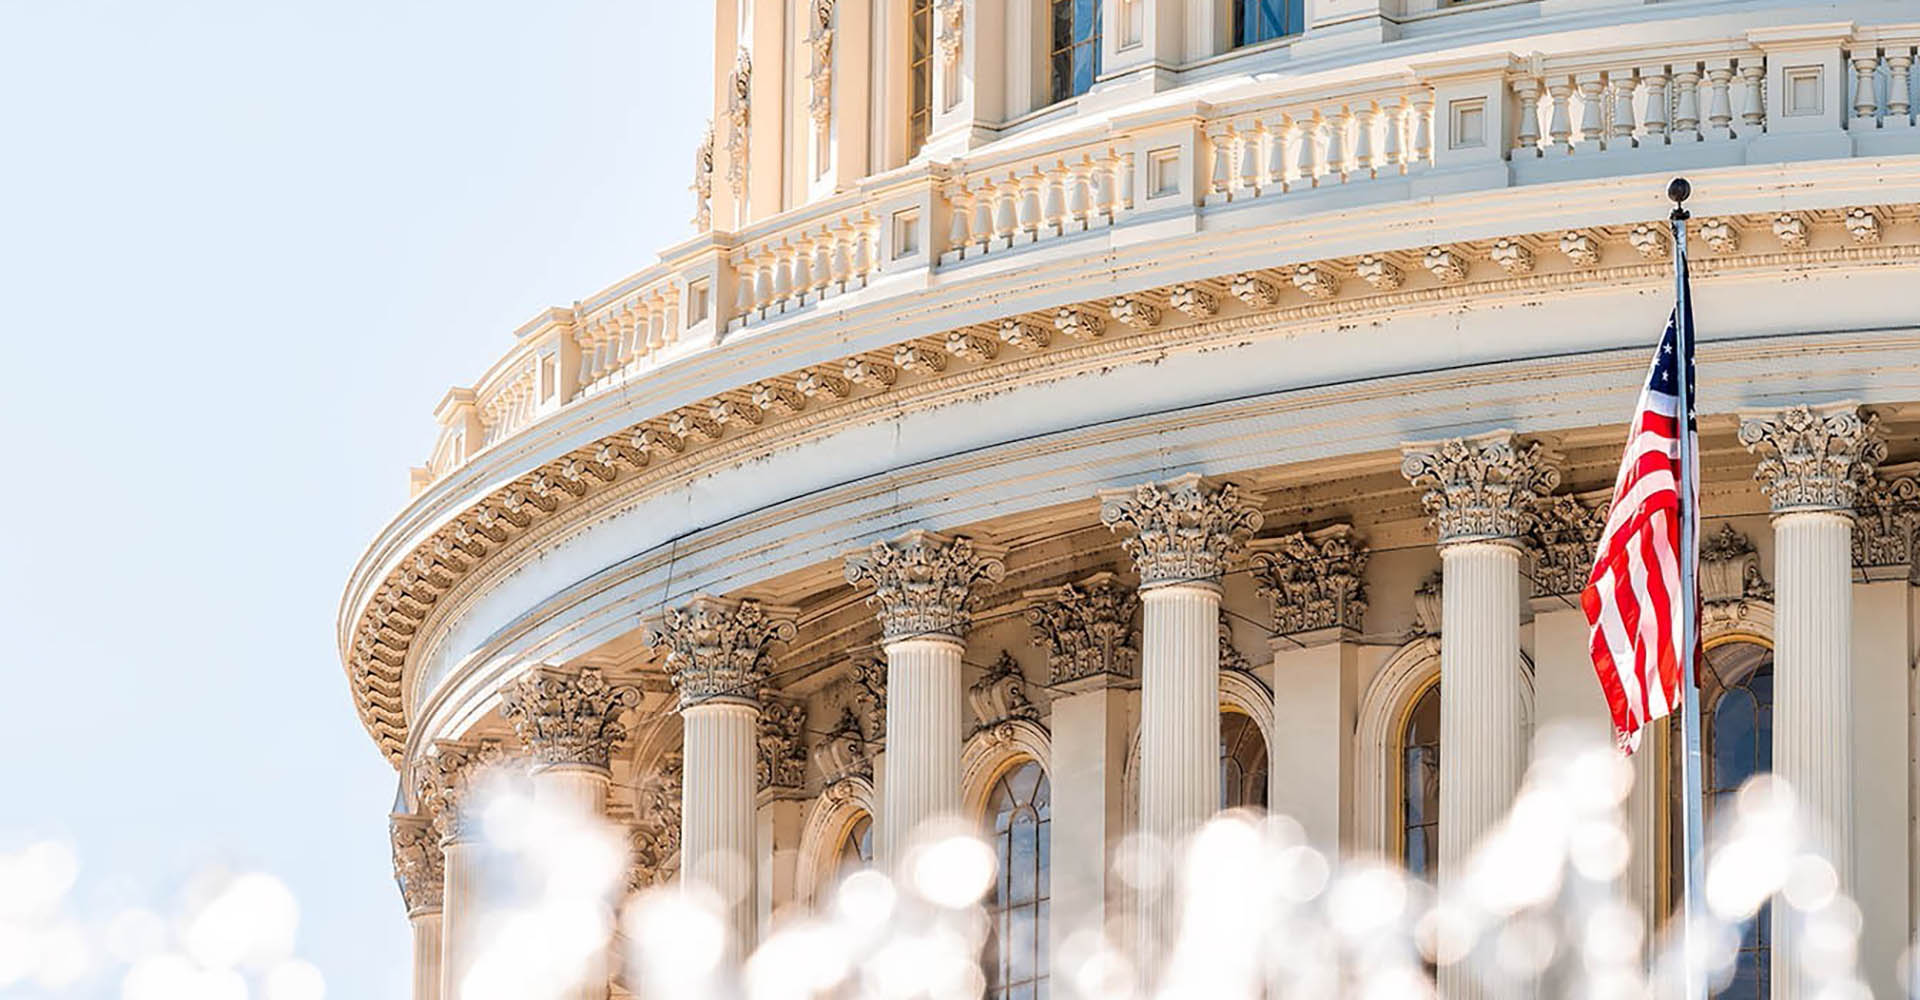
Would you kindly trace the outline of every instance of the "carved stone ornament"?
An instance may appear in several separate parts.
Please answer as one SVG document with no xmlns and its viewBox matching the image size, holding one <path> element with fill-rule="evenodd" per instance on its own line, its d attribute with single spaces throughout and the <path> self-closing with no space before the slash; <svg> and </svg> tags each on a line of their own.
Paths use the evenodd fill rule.
<svg viewBox="0 0 1920 1000">
<path fill-rule="evenodd" d="M 884 659 L 869 656 L 856 659 L 851 669 L 852 706 L 859 712 L 868 741 L 876 748 L 884 745 L 887 721 L 887 665 Z"/>
<path fill-rule="evenodd" d="M 969 687 L 967 698 L 976 722 L 968 734 L 968 738 L 982 731 L 992 729 L 1017 719 L 1037 722 L 1041 714 L 1027 693 L 1025 678 L 1017 662 L 1009 652 L 1003 650 L 993 666 Z"/>
<path fill-rule="evenodd" d="M 1575 230 L 1564 233 L 1558 243 L 1559 250 L 1577 268 L 1591 268 L 1598 265 L 1600 257 L 1598 242 L 1590 233 Z"/>
<path fill-rule="evenodd" d="M 1878 417 L 1849 402 L 1813 407 L 1801 405 L 1771 413 L 1743 415 L 1738 440 L 1759 457 L 1754 474 L 1776 514 L 1800 511 L 1851 511 L 1859 494 L 1873 482 L 1875 469 L 1887 454 L 1886 443 L 1880 438 Z"/>
<path fill-rule="evenodd" d="M 807 715 L 804 703 L 769 699 L 764 704 L 758 720 L 756 768 L 758 789 L 799 789 L 804 785 L 807 761 L 805 726 Z"/>
<path fill-rule="evenodd" d="M 848 706 L 842 710 L 839 722 L 824 737 L 814 752 L 814 761 L 821 774 L 824 786 L 830 787 L 852 778 L 871 780 L 873 776 L 872 745 L 860 725 L 858 717 L 852 707 Z"/>
<path fill-rule="evenodd" d="M 1139 665 L 1138 630 L 1133 623 L 1140 601 L 1134 589 L 1118 582 L 1112 573 L 1102 573 L 1076 584 L 1069 584 L 1054 591 L 1031 594 L 1026 616 L 1032 627 L 1032 641 L 1046 651 L 1053 686 L 1101 678 L 1131 679 L 1137 675 Z"/>
<path fill-rule="evenodd" d="M 390 830 L 395 878 L 409 916 L 440 911 L 442 906 L 444 853 L 429 817 L 417 815 L 396 814 L 390 817 Z"/>
<path fill-rule="evenodd" d="M 1537 505 L 1559 485 L 1560 474 L 1539 443 L 1522 443 L 1506 430 L 1477 436 L 1403 446 L 1402 472 L 1414 486 L 1425 488 L 1423 504 L 1435 522 L 1441 544 L 1493 540 L 1520 539 L 1535 522 Z"/>
<path fill-rule="evenodd" d="M 710 119 L 695 152 L 694 178 L 691 188 L 696 198 L 696 208 L 693 223 L 697 231 L 705 231 L 711 228 L 711 199 L 715 135 L 712 121 Z"/>
<path fill-rule="evenodd" d="M 1274 633 L 1288 635 L 1338 627 L 1359 631 L 1366 609 L 1364 574 L 1370 552 L 1357 537 L 1352 526 L 1343 524 L 1320 529 L 1310 534 L 1300 532 L 1256 543 L 1252 561 L 1257 592 L 1271 601 Z"/>
<path fill-rule="evenodd" d="M 1920 551 L 1920 479 L 1913 475 L 1887 479 L 1877 478 L 1856 496 L 1855 509 L 1856 520 L 1852 535 L 1854 564 L 1864 568 L 1883 567 L 1908 567 L 1909 579 L 1920 583 L 1920 563 L 1915 557 Z"/>
<path fill-rule="evenodd" d="M 1577 594 L 1584 590 L 1595 560 L 1595 548 L 1607 517 L 1607 505 L 1588 506 L 1572 495 L 1560 494 L 1537 506 L 1535 521 L 1527 537 L 1527 546 L 1533 556 L 1533 592 L 1535 596 L 1561 596 Z"/>
<path fill-rule="evenodd" d="M 728 182 L 737 199 L 744 195 L 748 173 L 748 131 L 750 123 L 750 99 L 752 64 L 749 51 L 743 47 L 737 51 L 735 65 L 728 78 L 727 116 L 729 125 L 726 146 L 728 153 Z"/>
<path fill-rule="evenodd" d="M 1436 570 L 1414 592 L 1412 606 L 1414 619 L 1413 632 L 1416 636 L 1438 636 L 1441 632 L 1443 620 L 1443 595 L 1444 573 Z"/>
<path fill-rule="evenodd" d="M 664 755 L 657 767 L 639 778 L 634 789 L 635 816 L 629 832 L 630 857 L 628 877 L 629 888 L 636 891 L 670 881 L 679 870 L 681 847 L 684 767 L 682 753 L 675 751 Z"/>
<path fill-rule="evenodd" d="M 960 58 L 963 46 L 965 9 L 963 0 L 935 0 L 940 26 L 938 41 L 943 67 L 954 65 Z"/>
<path fill-rule="evenodd" d="M 1187 475 L 1162 483 L 1146 483 L 1132 489 L 1101 493 L 1101 520 L 1109 528 L 1130 533 L 1120 544 L 1135 563 L 1143 588 L 1183 582 L 1218 583 L 1232 558 L 1263 522 L 1255 497 L 1246 496 L 1232 483 L 1209 490 L 1198 475 Z"/>
<path fill-rule="evenodd" d="M 875 589 L 867 603 L 878 610 L 884 638 L 889 641 L 924 636 L 963 638 L 970 625 L 974 585 L 983 580 L 997 583 L 1004 575 L 1004 565 L 997 553 L 977 551 L 973 541 L 916 530 L 891 543 L 875 542 L 867 552 L 848 557 L 845 566 L 846 581 L 856 586 L 870 583 Z"/>
<path fill-rule="evenodd" d="M 1723 523 L 1718 532 L 1706 538 L 1700 548 L 1699 589 L 1702 602 L 1708 606 L 1738 602 L 1748 598 L 1772 600 L 1772 588 L 1763 577 L 1759 557 L 1750 539 L 1733 528 L 1731 524 Z"/>
<path fill-rule="evenodd" d="M 816 128 L 823 132 L 829 128 L 831 118 L 834 0 L 817 0 L 813 8 L 809 35 L 806 40 L 810 47 L 811 59 L 809 74 L 810 85 L 809 114 Z"/>
<path fill-rule="evenodd" d="M 753 600 L 731 600 L 700 595 L 680 608 L 670 609 L 648 635 L 649 645 L 667 649 L 666 666 L 672 683 L 678 691 L 681 710 L 718 699 L 756 706 L 770 667 L 772 643 L 792 640 L 796 633 L 792 609 L 766 607 Z"/>
<path fill-rule="evenodd" d="M 478 817 L 471 814 L 471 793 L 489 772 L 504 765 L 509 758 L 502 743 L 492 738 L 476 741 L 437 740 L 414 765 L 415 799 L 419 814 L 431 817 L 435 834 L 441 844 L 469 841 L 477 835 Z"/>
<path fill-rule="evenodd" d="M 628 736 L 622 717 L 640 703 L 640 690 L 632 685 L 611 685 L 598 669 L 590 667 L 569 671 L 541 667 L 525 673 L 503 691 L 501 713 L 512 722 L 536 765 L 580 765 L 605 769 L 615 746 Z"/>
<path fill-rule="evenodd" d="M 1245 672 L 1252 669 L 1251 663 L 1235 644 L 1230 618 L 1223 607 L 1220 612 L 1217 625 L 1218 647 L 1218 669 Z"/>
</svg>

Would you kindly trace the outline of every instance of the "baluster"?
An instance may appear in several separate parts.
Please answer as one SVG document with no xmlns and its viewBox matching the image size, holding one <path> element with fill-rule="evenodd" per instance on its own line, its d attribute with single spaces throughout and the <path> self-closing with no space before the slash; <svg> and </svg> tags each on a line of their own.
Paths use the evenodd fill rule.
<svg viewBox="0 0 1920 1000">
<path fill-rule="evenodd" d="M 655 301 L 661 304 L 658 310 L 659 339 L 661 348 L 679 341 L 680 323 L 679 292 L 669 285 L 664 291 L 655 295 Z"/>
<path fill-rule="evenodd" d="M 1519 103 L 1514 149 L 1515 156 L 1542 156 L 1539 146 L 1540 133 L 1539 118 L 1539 81 L 1527 74 L 1512 81 L 1511 87 Z"/>
<path fill-rule="evenodd" d="M 1038 241 L 1041 220 L 1040 189 L 1041 180 L 1037 166 L 1033 172 L 1022 178 L 1019 183 L 1018 215 L 1017 219 L 1019 228 L 1028 242 Z"/>
<path fill-rule="evenodd" d="M 665 318 L 661 307 L 662 299 L 657 293 L 650 301 L 640 314 L 636 330 L 636 340 L 643 343 L 647 354 L 652 355 L 665 348 L 669 341 Z"/>
<path fill-rule="evenodd" d="M 755 256 L 758 267 L 758 282 L 756 292 L 756 303 L 761 315 L 765 316 L 776 300 L 776 282 L 774 270 L 776 263 L 772 249 L 764 246 L 761 252 Z"/>
<path fill-rule="evenodd" d="M 757 269 L 754 265 L 751 258 L 744 250 L 736 257 L 735 268 L 735 282 L 736 286 L 735 305 L 736 318 L 743 320 L 755 310 L 757 302 Z"/>
<path fill-rule="evenodd" d="M 781 311 L 786 311 L 795 289 L 792 270 L 793 256 L 791 246 L 783 241 L 781 246 L 773 251 L 773 288 L 774 304 Z"/>
<path fill-rule="evenodd" d="M 1715 141 L 1727 140 L 1732 137 L 1731 124 L 1732 117 L 1729 88 L 1733 73 L 1730 60 L 1716 60 L 1708 62 L 1706 71 L 1709 83 L 1706 138 Z"/>
<path fill-rule="evenodd" d="M 1086 222 L 1088 228 L 1110 221 L 1115 189 L 1112 165 L 1115 159 L 1110 152 L 1096 161 L 1089 156 L 1087 185 L 1089 206 Z"/>
<path fill-rule="evenodd" d="M 876 258 L 875 249 L 878 243 L 878 223 L 870 219 L 864 218 L 855 225 L 854 233 L 855 239 L 852 260 L 852 279 L 863 287 L 876 266 Z"/>
<path fill-rule="evenodd" d="M 806 304 L 807 295 L 814 283 L 811 268 L 812 252 L 809 240 L 803 234 L 795 237 L 795 247 L 792 255 L 791 276 L 792 287 L 791 295 L 795 309 Z"/>
<path fill-rule="evenodd" d="M 1066 169 L 1063 161 L 1056 160 L 1054 166 L 1046 171 L 1040 182 L 1042 189 L 1042 226 L 1057 235 L 1066 232 L 1066 194 L 1065 189 Z"/>
<path fill-rule="evenodd" d="M 1675 92 L 1672 141 L 1676 143 L 1690 143 L 1700 141 L 1699 119 L 1698 84 L 1700 74 L 1696 64 L 1676 65 L 1673 77 Z"/>
<path fill-rule="evenodd" d="M 1303 140 L 1302 154 L 1303 169 L 1312 179 L 1313 186 L 1318 187 L 1327 171 L 1328 156 L 1323 139 L 1328 123 L 1315 111 L 1315 115 Z"/>
<path fill-rule="evenodd" d="M 1226 125 L 1220 124 L 1212 127 L 1206 133 L 1211 151 L 1213 168 L 1210 184 L 1212 200 L 1218 202 L 1230 200 L 1231 166 L 1230 134 Z"/>
<path fill-rule="evenodd" d="M 1068 166 L 1067 201 L 1068 224 L 1074 228 L 1083 231 L 1090 227 L 1091 199 L 1088 189 L 1089 175 L 1092 169 L 1091 159 L 1084 154 Z"/>
<path fill-rule="evenodd" d="M 1239 140 L 1238 151 L 1240 158 L 1240 188 L 1257 197 L 1264 188 L 1261 176 L 1263 166 L 1261 152 L 1264 143 L 1257 123 L 1251 122 L 1234 128 Z"/>
<path fill-rule="evenodd" d="M 1360 105 L 1354 113 L 1356 121 L 1354 147 L 1354 172 L 1363 179 L 1372 179 L 1378 175 L 1374 137 L 1377 109 L 1373 102 L 1369 100 Z"/>
<path fill-rule="evenodd" d="M 1740 134 L 1749 138 L 1756 137 L 1764 131 L 1765 113 L 1763 97 L 1766 71 L 1763 57 L 1756 55 L 1741 58 L 1739 70 L 1743 85 L 1743 103 L 1741 115 L 1742 126 Z"/>
<path fill-rule="evenodd" d="M 1283 116 L 1261 121 L 1260 128 L 1262 139 L 1262 190 L 1284 191 L 1287 187 L 1286 175 L 1287 171 L 1285 123 Z"/>
<path fill-rule="evenodd" d="M 971 243 L 972 197 L 963 181 L 956 181 L 949 187 L 948 194 L 950 216 L 949 251 L 962 257 Z"/>
<path fill-rule="evenodd" d="M 1016 216 L 1019 185 L 1018 177 L 1010 174 L 996 185 L 995 193 L 996 207 L 995 234 L 1001 244 L 1011 246 L 1018 227 Z"/>
<path fill-rule="evenodd" d="M 991 178 L 979 178 L 977 188 L 970 187 L 974 202 L 973 237 L 981 254 L 990 253 L 995 233 L 995 188 Z"/>
<path fill-rule="evenodd" d="M 1878 100 L 1875 91 L 1875 76 L 1879 63 L 1877 50 L 1869 49 L 1863 54 L 1856 52 L 1851 61 L 1855 76 L 1854 119 L 1850 127 L 1857 129 L 1873 129 L 1877 127 Z"/>
<path fill-rule="evenodd" d="M 1647 143 L 1651 145 L 1665 145 L 1668 125 L 1667 75 L 1663 66 L 1645 67 L 1640 72 L 1645 88 L 1645 109 L 1642 132 Z"/>
<path fill-rule="evenodd" d="M 1132 153 L 1120 154 L 1110 149 L 1116 182 L 1116 216 L 1120 211 L 1133 209 L 1135 202 L 1134 179 L 1134 157 Z"/>
<path fill-rule="evenodd" d="M 1914 58 L 1910 49 L 1904 46 L 1888 52 L 1886 60 L 1889 71 L 1889 82 L 1886 117 L 1883 121 L 1883 127 L 1906 127 L 1911 125 L 1910 110 L 1910 71 Z"/>
<path fill-rule="evenodd" d="M 852 277 L 854 245 L 854 235 L 852 225 L 843 217 L 833 228 L 831 276 L 838 290 L 843 292 L 847 290 Z"/>
<path fill-rule="evenodd" d="M 1573 89 L 1571 78 L 1557 77 L 1547 88 L 1551 103 L 1548 136 L 1552 148 L 1563 153 L 1570 153 L 1572 149 L 1572 129 L 1569 102 Z"/>
<path fill-rule="evenodd" d="M 1574 78 L 1580 97 L 1580 110 L 1578 136 L 1579 145 L 1594 152 L 1602 148 L 1605 133 L 1604 114 L 1604 81 L 1599 73 L 1581 73 Z"/>
<path fill-rule="evenodd" d="M 1634 97 L 1635 83 L 1632 69 L 1621 69 L 1608 71 L 1608 82 L 1612 91 L 1613 105 L 1613 116 L 1607 149 L 1618 152 L 1634 148 L 1638 144 L 1634 134 L 1636 122 Z"/>
<path fill-rule="evenodd" d="M 812 283 L 816 300 L 823 299 L 829 294 L 832 283 L 832 256 L 833 236 L 829 228 L 823 225 L 820 231 L 811 239 L 810 248 L 813 255 L 812 268 Z"/>
<path fill-rule="evenodd" d="M 1433 119 L 1435 99 L 1431 90 L 1423 89 L 1417 92 L 1413 100 L 1413 161 L 1409 169 L 1424 169 L 1432 165 L 1433 157 Z"/>
<path fill-rule="evenodd" d="M 1402 144 L 1402 130 L 1404 126 L 1405 107 L 1403 103 L 1388 103 L 1383 108 L 1383 124 L 1381 154 L 1387 174 L 1405 173 L 1404 155 Z"/>
<path fill-rule="evenodd" d="M 1337 173 L 1339 182 L 1346 183 L 1351 173 L 1351 140 L 1350 131 L 1352 115 L 1344 105 L 1338 107 L 1329 119 L 1328 142 L 1328 161 L 1330 170 Z"/>
</svg>

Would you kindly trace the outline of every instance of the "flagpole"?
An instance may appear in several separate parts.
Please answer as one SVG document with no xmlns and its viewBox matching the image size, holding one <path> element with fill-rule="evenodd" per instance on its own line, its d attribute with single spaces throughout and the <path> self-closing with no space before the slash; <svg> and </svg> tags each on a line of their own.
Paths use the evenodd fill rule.
<svg viewBox="0 0 1920 1000">
<path fill-rule="evenodd" d="M 1696 949 L 1703 904 L 1704 847 L 1700 693 L 1695 658 L 1697 595 L 1695 572 L 1697 557 L 1697 471 L 1692 420 L 1693 404 L 1688 361 L 1693 349 L 1686 266 L 1688 213 L 1683 202 L 1692 194 L 1688 180 L 1676 176 L 1666 192 L 1675 205 L 1670 215 L 1675 287 L 1675 330 L 1677 402 L 1680 419 L 1678 453 L 1680 511 L 1679 524 L 1681 597 L 1678 654 L 1684 678 L 1682 797 L 1685 821 L 1681 860 L 1685 895 L 1682 910 L 1684 996 L 1691 1000 L 1703 1000 L 1708 996 L 1703 957 Z"/>
</svg>

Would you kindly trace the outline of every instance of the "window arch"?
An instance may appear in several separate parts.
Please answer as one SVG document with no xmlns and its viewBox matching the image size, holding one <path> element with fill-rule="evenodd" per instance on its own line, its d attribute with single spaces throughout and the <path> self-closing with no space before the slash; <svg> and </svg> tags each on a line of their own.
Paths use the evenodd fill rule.
<svg viewBox="0 0 1920 1000">
<path fill-rule="evenodd" d="M 1223 708 L 1220 721 L 1220 762 L 1221 810 L 1245 807 L 1266 810 L 1269 804 L 1269 752 L 1265 736 L 1259 723 L 1246 713 Z"/>
<path fill-rule="evenodd" d="M 1438 848 L 1441 684 L 1437 676 L 1410 704 L 1397 741 L 1400 782 L 1397 796 L 1399 823 L 1400 860 L 1409 873 L 1432 879 L 1437 870 Z"/>
<path fill-rule="evenodd" d="M 1038 760 L 1024 759 L 1009 766 L 993 784 L 986 801 L 985 824 L 996 851 L 999 869 L 987 903 L 990 926 L 984 961 L 988 1000 L 1011 1000 L 1046 996 L 1049 969 L 1048 944 L 1050 897 L 1050 783 Z"/>
<path fill-rule="evenodd" d="M 1100 0 L 1049 0 L 1051 29 L 1050 63 L 1053 101 L 1057 102 L 1086 93 L 1098 77 L 1101 67 L 1101 40 Z"/>
<path fill-rule="evenodd" d="M 1301 33 L 1304 27 L 1304 4 L 1299 0 L 1233 0 L 1233 29 L 1235 46 L 1244 46 Z"/>
<path fill-rule="evenodd" d="M 874 860 L 874 825 L 872 815 L 863 811 L 856 815 L 842 835 L 836 853 L 836 877 L 842 877 L 854 871 L 872 867 Z"/>
</svg>

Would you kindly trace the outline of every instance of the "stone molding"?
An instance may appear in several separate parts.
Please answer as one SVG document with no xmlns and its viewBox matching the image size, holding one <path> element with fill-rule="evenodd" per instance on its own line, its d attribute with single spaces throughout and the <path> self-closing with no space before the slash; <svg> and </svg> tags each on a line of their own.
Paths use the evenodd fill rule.
<svg viewBox="0 0 1920 1000">
<path fill-rule="evenodd" d="M 390 818 L 390 832 L 395 880 L 403 899 L 409 917 L 441 911 L 444 877 L 444 852 L 430 816 L 414 814 L 393 814 Z"/>
<path fill-rule="evenodd" d="M 1775 514 L 1810 511 L 1851 512 L 1861 492 L 1872 485 L 1876 467 L 1886 458 L 1887 446 L 1881 437 L 1879 418 L 1850 401 L 1815 406 L 1797 405 L 1775 411 L 1742 414 L 1738 440 L 1759 458 L 1754 475 Z"/>
<path fill-rule="evenodd" d="M 1553 456 L 1538 442 L 1522 442 L 1511 431 L 1501 430 L 1471 437 L 1403 445 L 1402 473 L 1413 486 L 1425 489 L 1421 502 L 1433 519 L 1442 545 L 1487 541 L 1514 541 L 1523 537 L 1536 522 L 1539 503 L 1559 485 L 1560 475 Z"/>
<path fill-rule="evenodd" d="M 438 740 L 416 761 L 414 770 L 415 798 L 419 814 L 429 816 L 436 836 L 442 845 L 470 841 L 477 835 L 477 818 L 469 807 L 473 791 L 486 777 L 507 765 L 509 756 L 502 741 L 490 738 L 474 741 Z"/>
<path fill-rule="evenodd" d="M 1596 503 L 1589 503 L 1571 494 L 1558 494 L 1537 505 L 1534 522 L 1526 536 L 1527 547 L 1533 557 L 1533 596 L 1540 597 L 1575 595 L 1582 592 L 1593 569 L 1597 542 L 1608 518 L 1607 493 Z"/>
<path fill-rule="evenodd" d="M 764 700 L 759 715 L 756 738 L 758 752 L 756 756 L 757 788 L 762 791 L 770 789 L 793 791 L 804 787 L 808 760 L 806 741 L 806 705 L 801 702 L 769 698 Z"/>
<path fill-rule="evenodd" d="M 1232 560 L 1262 523 L 1258 497 L 1246 494 L 1232 482 L 1213 487 L 1195 473 L 1158 483 L 1144 483 L 1130 489 L 1102 491 L 1100 498 L 1102 523 L 1122 536 L 1121 547 L 1131 557 L 1140 576 L 1142 589 L 1180 583 L 1218 584 Z"/>
<path fill-rule="evenodd" d="M 1296 532 L 1276 538 L 1258 540 L 1252 544 L 1252 564 L 1257 593 L 1270 601 L 1274 634 L 1291 635 L 1333 628 L 1360 632 L 1367 605 L 1364 573 L 1371 553 L 1351 524 L 1337 524 L 1310 532 Z"/>
<path fill-rule="evenodd" d="M 770 671 L 772 645 L 795 638 L 795 609 L 767 606 L 752 600 L 734 600 L 699 594 L 680 608 L 669 609 L 648 633 L 648 645 L 665 649 L 668 678 L 679 693 L 679 708 L 683 710 L 713 701 L 724 701 L 760 707 L 760 694 Z"/>
<path fill-rule="evenodd" d="M 1032 642 L 1046 651 L 1052 686 L 1091 683 L 1104 680 L 1121 681 L 1137 678 L 1140 658 L 1139 631 L 1134 622 L 1140 605 L 1137 591 L 1119 582 L 1115 574 L 1103 572 L 1058 588 L 1028 592 L 1026 616 L 1031 626 Z"/>
<path fill-rule="evenodd" d="M 630 851 L 628 875 L 629 888 L 636 891 L 668 882 L 679 871 L 682 827 L 684 759 L 680 750 L 663 754 L 655 768 L 637 779 L 634 790 L 634 814 L 628 837 Z"/>
<path fill-rule="evenodd" d="M 845 579 L 854 586 L 871 584 L 875 590 L 866 600 L 877 611 L 885 641 L 927 637 L 943 637 L 962 641 L 971 624 L 971 610 L 976 593 L 973 586 L 982 580 L 997 583 L 1005 577 L 1001 549 L 975 544 L 971 539 L 916 530 L 892 542 L 874 542 L 866 552 L 846 557 Z"/>
<path fill-rule="evenodd" d="M 612 750 L 629 735 L 623 720 L 642 700 L 638 686 L 610 684 L 597 668 L 587 667 L 574 671 L 537 666 L 504 688 L 500 713 L 511 721 L 537 767 L 579 765 L 606 771 Z"/>
<path fill-rule="evenodd" d="M 967 734 L 967 738 L 1018 719 L 1039 724 L 1040 711 L 1027 692 L 1025 677 L 1018 663 L 1009 652 L 1003 650 L 993 666 L 989 668 L 967 689 L 967 700 L 975 721 Z"/>
</svg>

